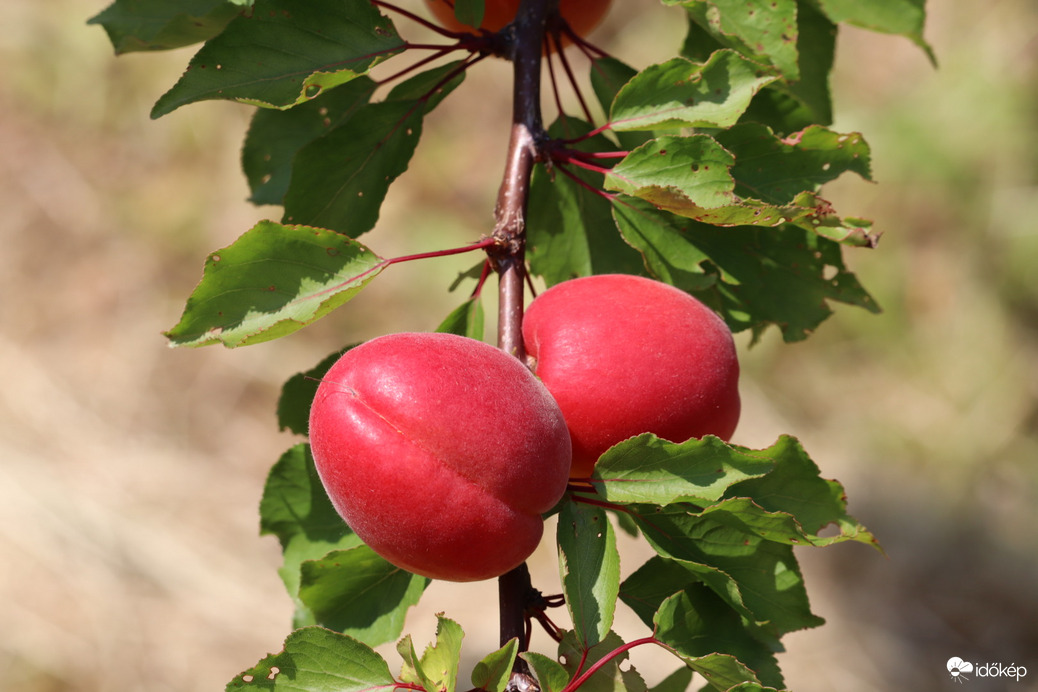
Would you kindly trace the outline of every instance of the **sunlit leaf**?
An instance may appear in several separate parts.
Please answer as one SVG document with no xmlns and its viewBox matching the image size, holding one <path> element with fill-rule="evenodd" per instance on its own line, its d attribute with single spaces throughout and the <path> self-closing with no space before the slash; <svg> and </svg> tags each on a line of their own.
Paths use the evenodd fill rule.
<svg viewBox="0 0 1038 692">
<path fill-rule="evenodd" d="M 574 627 L 574 635 L 585 649 L 600 643 L 608 633 L 612 625 L 619 584 L 619 555 L 617 550 L 615 532 L 604 511 L 600 508 L 574 502 L 564 502 L 558 516 L 557 537 L 560 556 L 560 569 L 566 602 Z"/>
<path fill-rule="evenodd" d="M 597 663 L 608 656 L 612 657 L 581 685 L 580 692 L 646 692 L 647 686 L 640 674 L 630 664 L 630 656 L 628 651 L 612 656 L 615 651 L 625 643 L 615 632 L 609 632 L 600 644 L 588 648 L 579 644 L 573 632 L 567 632 L 559 644 L 558 655 L 566 671 L 571 677 L 588 670 Z"/>
<path fill-rule="evenodd" d="M 773 65 L 787 79 L 795 82 L 799 77 L 799 64 L 797 50 L 797 0 L 663 0 L 665 4 L 685 6 L 690 18 L 721 45 L 735 50 L 757 62 Z"/>
<path fill-rule="evenodd" d="M 608 502 L 666 504 L 678 502 L 711 502 L 719 499 L 729 486 L 745 479 L 762 476 L 772 470 L 774 463 L 764 454 L 750 456 L 712 436 L 680 443 L 672 443 L 650 434 L 644 434 L 618 444 L 606 452 L 596 464 L 591 480 L 598 494 Z"/>
<path fill-rule="evenodd" d="M 650 66 L 631 79 L 617 94 L 610 113 L 610 127 L 615 130 L 656 130 L 689 127 L 729 127 L 735 123 L 749 105 L 752 98 L 764 86 L 777 78 L 767 69 L 731 50 L 718 50 L 702 65 L 683 58 L 675 58 L 661 64 Z"/>
<path fill-rule="evenodd" d="M 401 676 L 402 681 L 421 685 L 423 689 L 438 692 L 455 692 L 462 642 L 464 633 L 456 622 L 439 614 L 437 619 L 436 642 L 428 646 L 419 659 L 413 645 L 412 637 L 408 635 L 397 644 L 397 650 L 403 659 Z"/>
<path fill-rule="evenodd" d="M 925 0 L 871 0 L 864 2 L 857 0 L 818 0 L 819 5 L 833 22 L 844 22 L 874 31 L 906 36 L 924 50 L 932 62 L 936 65 L 936 59 L 932 47 L 924 40 L 923 31 L 926 17 Z"/>
<path fill-rule="evenodd" d="M 218 343 L 233 347 L 263 342 L 294 332 L 318 319 L 353 297 L 385 267 L 384 260 L 356 241 L 329 230 L 302 226 L 287 226 L 264 220 L 240 237 L 234 244 L 213 253 L 207 258 L 201 282 L 188 299 L 183 315 L 177 325 L 166 334 L 173 346 L 201 346 Z"/>
<path fill-rule="evenodd" d="M 513 665 L 516 659 L 519 647 L 518 639 L 513 638 L 501 648 L 487 655 L 474 666 L 471 677 L 471 681 L 474 687 L 487 692 L 504 692 L 511 678 Z"/>
<path fill-rule="evenodd" d="M 255 666 L 238 675 L 226 687 L 227 692 L 238 690 L 264 690 L 272 692 L 364 692 L 380 688 L 390 689 L 395 684 L 387 663 L 373 649 L 351 637 L 317 627 L 308 627 L 294 631 L 286 640 L 281 653 L 268 655 Z"/>
</svg>

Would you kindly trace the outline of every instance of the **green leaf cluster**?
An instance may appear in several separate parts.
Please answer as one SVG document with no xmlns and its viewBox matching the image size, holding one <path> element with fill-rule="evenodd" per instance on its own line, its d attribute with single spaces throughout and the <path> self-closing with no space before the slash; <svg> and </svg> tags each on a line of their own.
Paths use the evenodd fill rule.
<svg viewBox="0 0 1038 692">
<path fill-rule="evenodd" d="M 734 331 L 777 328 L 786 342 L 805 339 L 831 314 L 833 302 L 880 309 L 843 260 L 845 251 L 876 246 L 878 236 L 868 221 L 837 212 L 823 195 L 825 185 L 847 173 L 871 181 L 871 151 L 861 134 L 835 132 L 829 79 L 841 23 L 904 36 L 933 56 L 923 37 L 924 0 L 661 0 L 683 9 L 688 31 L 674 58 L 638 70 L 604 54 L 590 61 L 590 82 L 603 123 L 562 115 L 536 138 L 540 148 L 526 209 L 527 259 L 530 271 L 550 285 L 590 274 L 625 273 L 654 277 L 695 295 L 719 312 Z M 410 46 L 379 6 L 365 0 L 117 0 L 89 21 L 104 27 L 117 53 L 171 49 L 202 42 L 182 77 L 154 104 L 153 118 L 202 100 L 221 99 L 256 106 L 240 156 L 253 204 L 282 207 L 280 219 L 261 222 L 206 258 L 201 279 L 167 337 L 174 346 L 251 345 L 292 334 L 346 303 L 396 260 L 383 258 L 356 239 L 376 226 L 386 194 L 416 154 L 427 115 L 455 90 L 482 55 L 452 59 L 449 48 L 376 80 L 371 70 L 400 60 Z M 515 639 L 480 659 L 471 675 L 475 689 L 504 691 L 519 656 L 545 692 L 647 690 L 627 656 L 635 646 L 660 645 L 674 654 L 676 669 L 655 692 L 683 691 L 698 672 L 710 690 L 775 690 L 784 687 L 776 657 L 784 634 L 823 622 L 811 609 L 794 548 L 852 541 L 875 545 L 874 537 L 848 513 L 842 486 L 825 478 L 796 440 L 786 436 L 762 451 L 733 446 L 711 437 L 675 444 L 644 434 L 608 450 L 587 483 L 575 485 L 556 509 L 560 574 L 570 621 L 553 656 L 523 651 Z M 284 556 L 279 573 L 296 608 L 285 648 L 235 677 L 226 689 L 311 690 L 415 689 L 456 692 L 463 634 L 459 624 L 440 615 L 434 643 L 419 654 L 410 635 L 402 636 L 405 617 L 430 582 L 384 561 L 344 524 L 324 491 L 308 446 L 302 443 L 289 448 L 270 470 L 260 505 L 260 533 L 277 537 Z M 277 408 L 280 428 L 306 436 L 310 401 L 339 351 L 286 382 Z M 486 271 L 482 264 L 462 279 L 476 278 L 478 290 L 441 321 L 440 330 L 482 339 L 485 325 L 479 290 Z M 641 536 L 655 555 L 621 580 L 617 530 Z M 613 629 L 618 602 L 632 609 L 647 627 L 646 637 L 625 643 Z M 397 676 L 373 647 L 395 641 L 402 664 Z M 483 14 L 482 0 L 457 2 L 457 16 L 472 24 Z"/>
</svg>

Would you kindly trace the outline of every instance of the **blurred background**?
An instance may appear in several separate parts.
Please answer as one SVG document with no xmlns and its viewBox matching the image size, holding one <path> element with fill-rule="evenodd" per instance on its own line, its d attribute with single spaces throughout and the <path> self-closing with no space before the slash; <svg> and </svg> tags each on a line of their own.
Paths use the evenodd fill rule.
<svg viewBox="0 0 1038 692">
<path fill-rule="evenodd" d="M 348 306 L 293 338 L 241 349 L 170 350 L 160 332 L 176 323 L 208 253 L 279 210 L 250 207 L 237 159 L 250 108 L 206 101 L 152 122 L 149 107 L 178 77 L 194 49 L 115 58 L 101 28 L 84 24 L 105 0 L 5 0 L 0 28 L 0 680 L 0 691 L 53 692 L 220 690 L 239 671 L 280 648 L 293 610 L 276 572 L 281 557 L 274 537 L 259 538 L 257 506 L 267 469 L 295 440 L 276 430 L 274 411 L 280 383 L 341 345 L 391 331 L 430 330 L 465 296 L 441 290 L 477 259 L 465 256 L 393 266 Z M 780 663 L 797 692 L 952 689 L 948 658 L 1028 667 L 1021 681 L 971 679 L 967 689 L 1038 691 L 1038 74 L 1038 7 L 1033 0 L 990 0 L 984 3 L 931 2 L 926 37 L 936 49 L 938 70 L 906 39 L 847 29 L 841 34 L 834 84 L 838 131 L 861 131 L 873 147 L 875 184 L 842 178 L 824 191 L 841 213 L 872 218 L 884 235 L 878 249 L 849 251 L 846 258 L 885 310 L 879 317 L 842 305 L 808 342 L 785 346 L 774 332 L 753 348 L 741 337 L 745 414 L 735 442 L 764 447 L 784 432 L 798 436 L 826 475 L 844 482 L 852 512 L 880 537 L 886 557 L 857 544 L 800 552 L 814 611 L 829 621 L 820 629 L 788 635 Z M 484 63 L 430 119 L 414 163 L 393 189 L 368 244 L 384 257 L 460 245 L 488 230 L 506 136 L 508 67 Z M 682 38 L 681 12 L 649 0 L 622 0 L 592 39 L 639 68 L 666 57 Z M 433 638 L 434 612 L 445 611 L 465 627 L 470 657 L 496 646 L 495 585 L 432 586 L 406 627 L 419 644 Z M 549 593 L 559 584 L 551 550 L 541 549 L 531 562 L 537 585 Z M 673 669 L 673 662 L 639 652 L 634 661 L 651 684 Z M 641 564 L 640 547 L 626 547 L 624 574 Z"/>
</svg>

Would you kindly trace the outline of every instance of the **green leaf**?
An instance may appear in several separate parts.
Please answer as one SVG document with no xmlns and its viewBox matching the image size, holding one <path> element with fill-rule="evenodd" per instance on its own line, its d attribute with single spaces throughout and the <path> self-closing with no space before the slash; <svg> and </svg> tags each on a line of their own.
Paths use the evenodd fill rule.
<svg viewBox="0 0 1038 692">
<path fill-rule="evenodd" d="M 764 476 L 743 481 L 730 487 L 726 493 L 727 498 L 747 497 L 764 510 L 787 514 L 793 518 L 806 539 L 818 546 L 852 539 L 879 548 L 876 538 L 846 511 L 847 498 L 842 485 L 835 481 L 821 478 L 819 469 L 795 438 L 783 436 L 768 450 L 743 450 L 749 455 L 766 455 L 775 463 L 775 468 Z M 838 533 L 827 532 L 826 537 L 820 534 L 831 527 Z"/>
<path fill-rule="evenodd" d="M 202 280 L 188 299 L 182 318 L 166 335 L 174 346 L 201 346 L 218 343 L 231 347 L 260 343 L 290 334 L 322 317 L 354 296 L 384 268 L 385 260 L 354 240 L 329 230 L 302 226 L 286 226 L 270 221 L 262 221 L 229 246 L 213 253 L 206 260 Z"/>
<path fill-rule="evenodd" d="M 662 508 L 642 506 L 637 508 L 635 516 L 643 533 L 658 554 L 677 561 L 700 581 L 706 584 L 751 624 L 775 639 L 790 631 L 817 626 L 825 622 L 811 612 L 802 577 L 791 545 L 772 542 L 753 534 L 717 522 L 708 516 L 703 516 L 694 508 L 673 505 Z"/>
<path fill-rule="evenodd" d="M 483 21 L 485 6 L 484 0 L 455 0 L 454 7 L 454 13 L 457 20 L 466 26 L 475 27 L 479 27 Z"/>
<path fill-rule="evenodd" d="M 456 64 L 452 63 L 420 74 L 399 85 L 390 94 L 386 101 L 363 106 L 343 125 L 302 147 L 294 158 L 290 183 L 284 198 L 284 223 L 299 223 L 335 230 L 355 238 L 371 229 L 377 221 L 381 205 L 393 181 L 406 170 L 420 138 L 424 115 L 462 81 L 464 75 L 455 73 Z"/>
<path fill-rule="evenodd" d="M 832 110 L 829 79 L 833 64 L 837 27 L 808 1 L 798 0 L 796 14 L 797 30 L 796 47 L 798 66 L 798 76 L 792 79 L 788 74 L 764 87 L 753 99 L 742 119 L 767 125 L 777 132 L 787 133 L 802 129 L 812 124 L 831 124 Z M 724 48 L 725 44 L 690 18 L 688 29 L 680 54 L 697 61 L 705 61 L 713 51 Z"/>
<path fill-rule="evenodd" d="M 301 3 L 290 0 L 256 0 L 253 11 L 232 21 L 224 31 L 207 42 L 191 60 L 186 73 L 152 108 L 152 118 L 158 118 L 188 103 L 211 99 L 228 99 L 265 107 L 288 108 L 312 99 L 325 90 L 338 86 L 366 73 L 374 66 L 401 51 L 405 45 L 391 22 L 366 0 L 311 0 Z"/>
<path fill-rule="evenodd" d="M 789 225 L 772 228 L 719 228 L 660 211 L 648 203 L 632 199 L 626 199 L 614 206 L 614 217 L 627 242 L 642 251 L 648 268 L 654 277 L 693 293 L 720 312 L 734 332 L 751 327 L 757 335 L 769 324 L 778 325 L 786 342 L 803 340 L 832 313 L 827 301 L 840 301 L 879 313 L 879 308 L 844 264 L 840 245 L 811 231 Z"/>
<path fill-rule="evenodd" d="M 773 652 L 763 643 L 754 637 L 751 631 L 744 627 L 739 615 L 705 585 L 693 584 L 663 601 L 655 617 L 655 635 L 659 640 L 686 656 L 694 658 L 718 653 L 729 654 L 753 671 L 759 682 L 779 687 L 783 687 L 784 681 Z"/>
<path fill-rule="evenodd" d="M 479 295 L 471 297 L 454 310 L 450 314 L 439 326 L 436 331 L 460 335 L 483 341 L 485 333 L 485 325 L 484 312 Z"/>
<path fill-rule="evenodd" d="M 640 255 L 623 241 L 612 218 L 611 203 L 599 190 L 602 179 L 601 174 L 568 165 L 550 171 L 541 166 L 535 168 L 531 184 L 527 228 L 527 251 L 532 273 L 543 277 L 549 286 L 575 277 L 604 273 L 645 274 Z M 555 122 L 548 133 L 554 138 L 583 136 L 591 131 L 591 126 L 579 120 L 569 118 Z M 580 146 L 582 152 L 591 153 L 615 150 L 615 146 L 603 137 L 598 136 L 583 141 Z"/>
<path fill-rule="evenodd" d="M 642 565 L 625 580 L 621 586 L 620 597 L 648 627 L 653 628 L 657 611 L 668 598 L 696 584 L 706 585 L 724 601 L 753 636 L 773 650 L 781 650 L 781 638 L 783 631 L 770 627 L 769 623 L 758 623 L 755 614 L 745 605 L 736 583 L 722 571 L 704 564 L 655 556 Z"/>
<path fill-rule="evenodd" d="M 365 105 L 377 85 L 368 77 L 359 77 L 341 87 L 327 91 L 316 98 L 289 110 L 257 109 L 252 118 L 242 151 L 242 166 L 250 186 L 252 203 L 282 205 L 290 182 L 294 157 L 306 145 L 345 123 Z"/>
<path fill-rule="evenodd" d="M 725 128 L 735 124 L 760 88 L 776 79 L 776 74 L 730 50 L 718 50 L 704 63 L 697 63 L 680 57 L 645 69 L 629 81 L 618 93 L 611 109 L 610 125 L 613 130 L 655 130 L 688 127 L 710 127 Z"/>
<path fill-rule="evenodd" d="M 658 208 L 677 215 L 718 226 L 754 225 L 772 227 L 788 222 L 848 245 L 872 246 L 877 242 L 860 219 L 839 219 L 829 203 L 814 193 L 821 185 L 850 170 L 869 178 L 869 150 L 858 134 L 842 135 L 816 126 L 781 140 L 760 124 L 744 124 L 718 134 L 716 139 L 705 135 L 657 138 L 629 153 L 606 177 L 606 187 L 646 200 Z"/>
<path fill-rule="evenodd" d="M 350 635 L 372 647 L 397 639 L 402 631 L 407 610 L 417 603 L 430 580 L 413 574 L 391 564 L 378 555 L 366 545 L 359 545 L 349 549 L 331 552 L 319 559 L 306 561 L 301 564 L 300 599 L 313 615 L 317 624 Z"/>
<path fill-rule="evenodd" d="M 321 380 L 330 368 L 351 346 L 328 355 L 316 366 L 304 372 L 298 373 L 290 378 L 283 386 L 277 405 L 277 415 L 280 431 L 288 430 L 299 435 L 308 435 L 309 410 Z"/>
<path fill-rule="evenodd" d="M 924 40 L 923 31 L 926 17 L 925 0 L 871 0 L 864 2 L 857 0 L 817 0 L 822 10 L 833 22 L 844 22 L 874 31 L 905 36 L 925 51 L 932 63 L 936 64 L 936 60 L 932 47 Z"/>
<path fill-rule="evenodd" d="M 647 686 L 640 674 L 629 663 L 629 652 L 625 651 L 614 656 L 579 687 L 580 692 L 646 692 Z M 614 632 L 609 632 L 602 642 L 590 648 L 582 647 L 571 630 L 565 634 L 559 645 L 558 655 L 571 679 L 578 674 L 588 670 L 602 659 L 607 657 L 624 644 L 623 640 Z"/>
<path fill-rule="evenodd" d="M 689 667 L 683 667 L 678 669 L 651 689 L 650 692 L 685 692 L 691 683 L 693 672 Z"/>
<path fill-rule="evenodd" d="M 570 676 L 562 664 L 553 658 L 534 652 L 526 651 L 519 655 L 529 664 L 538 682 L 541 692 L 562 692 L 569 683 Z"/>
<path fill-rule="evenodd" d="M 718 500 L 732 484 L 750 478 L 760 477 L 772 470 L 774 463 L 765 455 L 748 455 L 713 436 L 689 440 L 683 443 L 672 443 L 650 434 L 644 434 L 620 443 L 605 452 L 595 466 L 591 480 L 597 494 L 610 503 L 642 503 L 664 505 L 680 502 L 706 503 Z"/>
<path fill-rule="evenodd" d="M 710 654 L 698 657 L 683 655 L 675 651 L 676 655 L 684 661 L 689 668 L 698 673 L 707 681 L 707 685 L 701 688 L 701 692 L 712 690 L 719 692 L 731 692 L 738 689 L 743 689 L 743 684 L 755 685 L 759 688 L 760 684 L 752 670 L 740 662 L 733 656 L 726 654 Z"/>
<path fill-rule="evenodd" d="M 474 687 L 487 692 L 504 692 L 511 677 L 513 665 L 516 659 L 519 647 L 518 638 L 513 638 L 498 650 L 487 655 L 475 665 L 471 677 L 471 681 Z"/>
<path fill-rule="evenodd" d="M 709 210 L 736 204 L 734 185 L 729 169 L 735 162 L 734 157 L 713 138 L 705 135 L 694 135 L 686 137 L 664 136 L 652 140 L 632 151 L 606 175 L 605 188 L 641 198 L 675 213 L 692 209 Z"/>
<path fill-rule="evenodd" d="M 275 692 L 364 692 L 379 688 L 392 688 L 394 680 L 384 659 L 368 646 L 350 637 L 317 627 L 307 627 L 293 632 L 286 640 L 282 652 L 265 657 L 255 666 L 238 675 L 226 687 L 227 692 L 238 690 L 267 690 Z"/>
<path fill-rule="evenodd" d="M 574 635 L 585 650 L 604 640 L 612 625 L 619 588 L 619 558 L 614 530 L 604 511 L 597 507 L 570 501 L 562 504 L 558 518 L 557 537 L 560 556 L 560 570 L 566 601 L 574 626 Z"/>
<path fill-rule="evenodd" d="M 812 126 L 781 139 L 764 126 L 757 124 L 740 124 L 716 135 L 717 142 L 735 155 L 735 163 L 730 172 L 736 181 L 735 193 L 741 197 L 757 199 L 770 204 L 783 205 L 794 203 L 800 193 L 818 191 L 821 186 L 847 172 L 854 172 L 866 180 L 871 180 L 871 154 L 869 146 L 859 133 L 841 134 L 820 126 Z"/>
<path fill-rule="evenodd" d="M 404 660 L 401 676 L 401 681 L 419 684 L 426 690 L 432 692 L 455 692 L 456 688 L 462 641 L 464 633 L 456 622 L 439 614 L 437 620 L 436 643 L 427 647 L 421 658 L 418 660 L 410 634 L 398 643 L 397 649 Z"/>
<path fill-rule="evenodd" d="M 618 92 L 634 77 L 638 74 L 637 70 L 612 57 L 604 57 L 592 60 L 590 66 L 590 83 L 602 110 L 608 115 Z M 611 130 L 611 134 L 617 139 L 622 150 L 628 151 L 637 147 L 651 139 L 651 133 L 644 132 Z"/>
<path fill-rule="evenodd" d="M 169 50 L 207 40 L 220 33 L 234 17 L 238 16 L 249 2 L 228 0 L 115 0 L 111 5 L 86 23 L 101 25 L 106 32 L 117 54 L 139 51 Z"/>
<path fill-rule="evenodd" d="M 316 623 L 316 617 L 299 598 L 301 564 L 305 561 L 317 559 L 332 551 L 351 548 L 360 545 L 361 541 L 344 522 L 332 505 L 320 480 L 308 444 L 299 444 L 288 450 L 272 468 L 268 475 L 260 504 L 260 535 L 276 535 L 282 547 L 283 563 L 279 573 L 296 608 L 294 622 L 297 627 Z"/>
<path fill-rule="evenodd" d="M 693 20 L 722 46 L 736 50 L 756 62 L 774 66 L 787 79 L 795 82 L 799 77 L 799 64 L 797 50 L 797 0 L 663 0 L 666 5 L 683 5 Z"/>
</svg>

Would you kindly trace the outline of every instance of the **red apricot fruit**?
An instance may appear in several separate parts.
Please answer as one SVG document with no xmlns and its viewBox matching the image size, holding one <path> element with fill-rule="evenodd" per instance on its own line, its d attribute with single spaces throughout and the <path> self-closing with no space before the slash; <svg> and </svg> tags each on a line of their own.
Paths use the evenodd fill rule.
<svg viewBox="0 0 1038 692">
<path fill-rule="evenodd" d="M 578 36 L 584 37 L 599 24 L 608 11 L 612 0 L 560 0 L 559 5 L 560 14 Z M 521 0 L 485 0 L 483 20 L 479 28 L 491 31 L 499 31 L 515 18 Z M 462 24 L 455 17 L 453 0 L 425 0 L 437 20 L 446 28 L 453 31 L 471 31 L 477 28 Z"/>
<path fill-rule="evenodd" d="M 712 434 L 727 441 L 736 428 L 741 410 L 738 389 L 739 366 L 731 332 L 722 319 L 699 300 L 672 286 L 646 278 L 627 275 L 599 275 L 566 281 L 552 287 L 531 301 L 523 321 L 524 342 L 535 371 L 559 404 L 570 431 L 573 448 L 572 478 L 588 478 L 599 456 L 610 447 L 633 436 L 648 432 L 675 443 Z"/>
<path fill-rule="evenodd" d="M 446 333 L 401 333 L 376 338 L 346 352 L 321 380 L 310 413 L 310 442 L 319 476 L 336 510 L 365 543 L 391 563 L 422 576 L 453 581 L 475 581 L 499 576 L 522 563 L 535 550 L 544 529 L 541 514 L 552 508 L 565 492 L 572 449 L 563 416 L 545 387 L 518 359 L 483 342 Z"/>
</svg>

